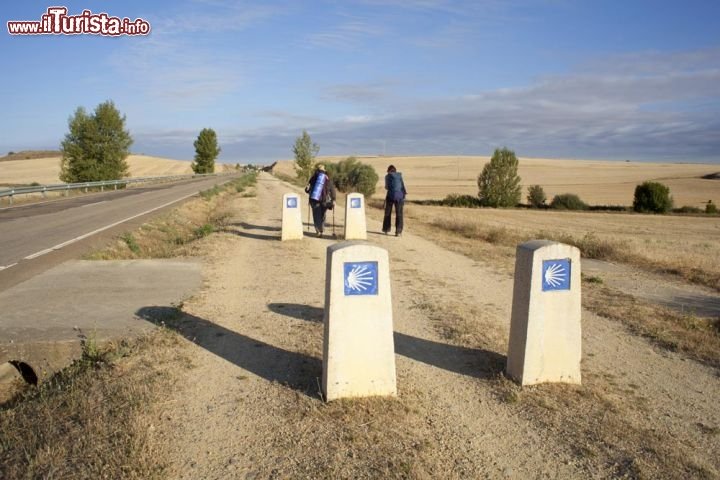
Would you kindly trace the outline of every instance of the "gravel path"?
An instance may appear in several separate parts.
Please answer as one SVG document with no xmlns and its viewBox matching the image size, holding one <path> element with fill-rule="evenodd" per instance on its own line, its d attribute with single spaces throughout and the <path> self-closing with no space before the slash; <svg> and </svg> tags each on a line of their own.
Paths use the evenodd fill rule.
<svg viewBox="0 0 720 480">
<path fill-rule="evenodd" d="M 368 219 L 369 241 L 389 250 L 390 256 L 399 396 L 397 400 L 323 403 L 318 392 L 322 365 L 322 320 L 326 247 L 336 240 L 307 237 L 301 241 L 279 242 L 281 194 L 295 189 L 263 173 L 259 178 L 256 197 L 236 199 L 234 220 L 225 233 L 208 238 L 204 290 L 184 303 L 182 317 L 166 322 L 192 341 L 193 368 L 182 370 L 183 380 L 169 399 L 158 428 L 171 453 L 170 478 L 490 478 L 603 478 L 643 473 L 681 479 L 685 473 L 715 478 L 720 470 L 720 411 L 717 407 L 720 379 L 716 371 L 672 353 L 658 350 L 644 340 L 629 334 L 618 324 L 583 311 L 583 387 L 538 387 L 519 389 L 503 378 L 513 279 L 412 234 L 411 224 L 402 238 L 381 236 L 378 222 Z M 163 307 L 148 307 L 148 316 L 163 314 Z M 676 468 L 655 457 L 681 460 Z M 341 223 L 343 209 L 338 209 L 335 219 Z"/>
</svg>

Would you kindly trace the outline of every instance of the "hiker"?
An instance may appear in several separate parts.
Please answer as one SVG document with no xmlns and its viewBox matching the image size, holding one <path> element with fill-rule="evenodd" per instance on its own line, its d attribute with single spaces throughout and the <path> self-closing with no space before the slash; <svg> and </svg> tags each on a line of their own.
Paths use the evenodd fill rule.
<svg viewBox="0 0 720 480">
<path fill-rule="evenodd" d="M 390 165 L 387 170 L 387 174 L 385 177 L 385 188 L 387 191 L 385 202 L 385 210 L 382 230 L 387 235 L 391 228 L 391 217 L 393 206 L 395 207 L 396 216 L 395 227 L 395 236 L 401 236 L 403 229 L 403 208 L 405 197 L 407 193 L 401 173 L 397 171 L 394 165 Z"/>
<path fill-rule="evenodd" d="M 305 192 L 309 193 L 310 197 L 309 201 L 312 212 L 314 225 L 318 237 L 322 237 L 324 226 L 326 213 L 328 209 L 333 209 L 336 197 L 336 193 L 334 185 L 332 181 L 326 172 L 323 164 L 318 164 L 314 173 L 305 188 Z"/>
</svg>

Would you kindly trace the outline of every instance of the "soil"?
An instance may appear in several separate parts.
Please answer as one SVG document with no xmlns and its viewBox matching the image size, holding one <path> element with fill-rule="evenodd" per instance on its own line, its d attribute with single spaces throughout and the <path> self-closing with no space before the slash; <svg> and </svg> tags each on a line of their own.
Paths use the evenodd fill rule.
<svg viewBox="0 0 720 480">
<path fill-rule="evenodd" d="M 302 241 L 280 242 L 280 206 L 283 193 L 300 190 L 262 173 L 254 196 L 235 199 L 233 221 L 224 233 L 206 238 L 205 288 L 182 304 L 182 315 L 165 306 L 147 306 L 138 316 L 179 331 L 188 341 L 194 368 L 178 371 L 182 379 L 168 395 L 164 411 L 155 424 L 159 441 L 166 446 L 170 478 L 621 478 L 720 478 L 720 379 L 718 371 L 675 353 L 663 350 L 628 332 L 621 324 L 583 311 L 583 386 L 548 385 L 520 388 L 503 377 L 512 297 L 512 276 L 505 272 L 453 252 L 414 234 L 408 224 L 402 237 L 381 235 L 379 222 L 368 217 L 368 241 L 387 249 L 390 255 L 398 390 L 398 398 L 324 402 L 319 391 L 322 363 L 325 250 L 337 239 L 306 236 Z M 341 236 L 343 209 L 335 209 L 335 231 Z"/>
</svg>

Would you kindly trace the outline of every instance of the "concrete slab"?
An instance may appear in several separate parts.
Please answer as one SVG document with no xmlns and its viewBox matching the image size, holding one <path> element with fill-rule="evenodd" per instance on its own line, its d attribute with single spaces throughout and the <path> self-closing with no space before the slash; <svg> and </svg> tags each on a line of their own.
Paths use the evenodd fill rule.
<svg viewBox="0 0 720 480">
<path fill-rule="evenodd" d="M 201 264 L 198 260 L 172 260 L 84 261 L 67 262 L 0 293 L 0 364 L 13 360 L 25 362 L 34 368 L 41 379 L 66 364 L 79 353 L 80 333 L 94 335 L 99 341 L 136 334 L 151 328 L 150 323 L 136 320 L 134 313 L 142 307 L 174 304 L 186 298 L 202 285 Z"/>
</svg>

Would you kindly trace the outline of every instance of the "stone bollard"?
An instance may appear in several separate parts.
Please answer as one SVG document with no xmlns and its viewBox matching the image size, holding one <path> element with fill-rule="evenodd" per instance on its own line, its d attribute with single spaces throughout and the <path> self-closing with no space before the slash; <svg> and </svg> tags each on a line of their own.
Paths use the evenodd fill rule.
<svg viewBox="0 0 720 480">
<path fill-rule="evenodd" d="M 365 240 L 367 236 L 365 209 L 365 202 L 363 194 L 357 193 L 349 193 L 346 198 L 345 219 L 345 227 L 344 238 L 347 240 L 355 239 L 356 240 Z"/>
<path fill-rule="evenodd" d="M 581 282 L 580 251 L 577 247 L 544 240 L 533 240 L 517 246 L 510 334 L 506 370 L 508 375 L 523 385 L 529 385 L 546 382 L 581 383 Z"/>
<path fill-rule="evenodd" d="M 281 241 L 300 239 L 303 239 L 303 230 L 301 209 L 299 196 L 294 193 L 288 193 L 283 195 Z"/>
<path fill-rule="evenodd" d="M 396 380 L 389 264 L 387 251 L 379 247 L 357 242 L 342 242 L 330 246 L 327 250 L 323 366 L 322 388 L 327 401 L 343 398 L 392 395 L 396 395 Z"/>
</svg>

